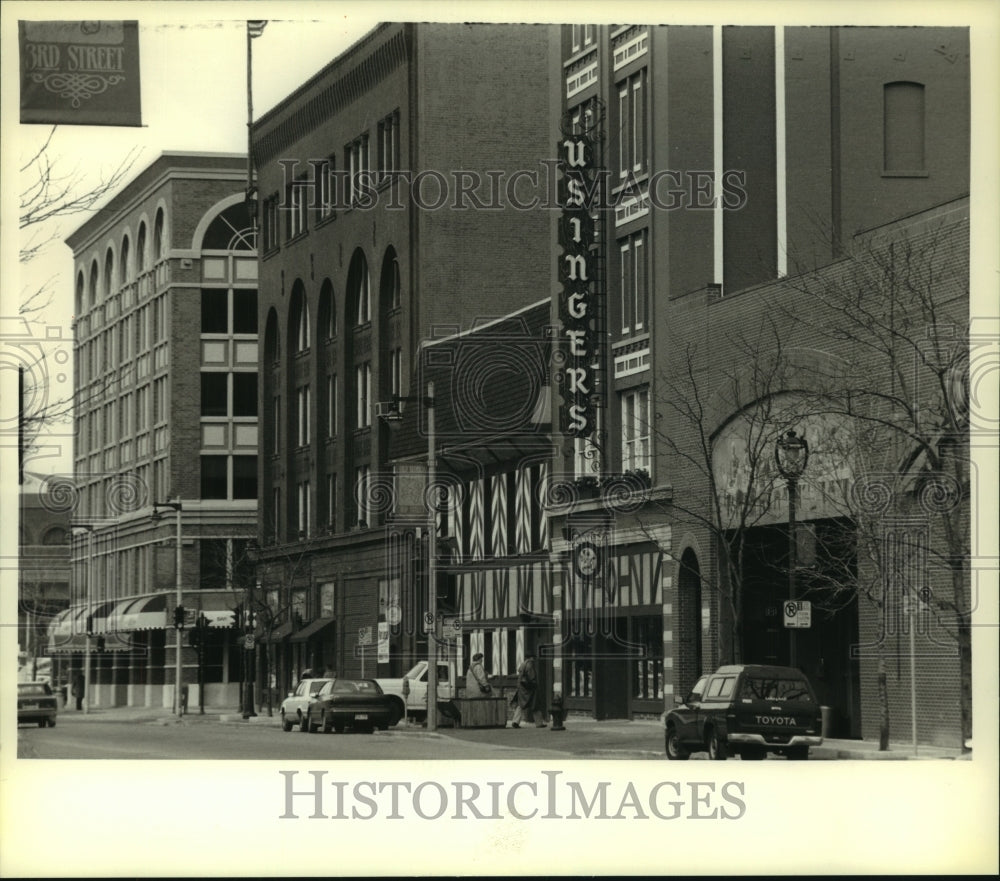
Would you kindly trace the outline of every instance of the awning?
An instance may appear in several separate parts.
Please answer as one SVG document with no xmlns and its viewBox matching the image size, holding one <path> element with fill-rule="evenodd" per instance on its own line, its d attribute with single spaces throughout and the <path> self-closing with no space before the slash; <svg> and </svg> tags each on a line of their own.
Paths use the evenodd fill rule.
<svg viewBox="0 0 1000 881">
<path fill-rule="evenodd" d="M 129 631 L 141 630 L 162 629 L 167 626 L 167 617 L 166 612 L 167 594 L 158 594 L 153 596 L 149 596 L 131 600 L 119 616 L 118 623 L 119 629 Z"/>
<path fill-rule="evenodd" d="M 82 637 L 85 641 L 85 633 L 87 605 L 71 607 L 58 614 L 48 628 L 48 653 L 55 653 L 78 650 L 72 647 L 77 642 L 77 637 Z"/>
<path fill-rule="evenodd" d="M 97 605 L 93 610 L 91 614 L 91 632 L 95 634 L 102 634 L 108 632 L 108 619 L 117 604 L 113 599 Z"/>
<path fill-rule="evenodd" d="M 201 612 L 207 620 L 209 628 L 231 628 L 234 623 L 234 611 L 230 609 L 228 610 L 205 610 Z M 195 614 L 198 614 L 196 610 Z"/>
<path fill-rule="evenodd" d="M 268 635 L 264 636 L 263 640 L 264 642 L 273 643 L 279 642 L 288 637 L 292 630 L 292 624 L 287 622 L 278 627 Z"/>
<path fill-rule="evenodd" d="M 320 618 L 315 620 L 295 633 L 291 635 L 290 642 L 303 642 L 314 636 L 327 627 L 334 623 L 336 619 L 331 616 L 326 618 Z"/>
<path fill-rule="evenodd" d="M 114 632 L 132 628 L 126 628 L 122 626 L 122 618 L 124 614 L 137 600 L 133 597 L 117 603 L 108 617 L 106 623 L 106 632 Z"/>
</svg>

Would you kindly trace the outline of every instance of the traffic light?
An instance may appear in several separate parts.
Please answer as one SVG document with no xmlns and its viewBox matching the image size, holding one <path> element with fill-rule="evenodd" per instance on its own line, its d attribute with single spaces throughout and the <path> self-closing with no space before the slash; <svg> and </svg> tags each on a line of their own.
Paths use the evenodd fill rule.
<svg viewBox="0 0 1000 881">
<path fill-rule="evenodd" d="M 175 606 L 174 615 L 174 625 L 176 629 L 183 629 L 185 622 L 185 608 L 181 605 Z"/>
<path fill-rule="evenodd" d="M 238 604 L 230 609 L 233 613 L 232 628 L 236 630 L 242 630 L 243 614 L 243 608 L 242 604 Z"/>
</svg>

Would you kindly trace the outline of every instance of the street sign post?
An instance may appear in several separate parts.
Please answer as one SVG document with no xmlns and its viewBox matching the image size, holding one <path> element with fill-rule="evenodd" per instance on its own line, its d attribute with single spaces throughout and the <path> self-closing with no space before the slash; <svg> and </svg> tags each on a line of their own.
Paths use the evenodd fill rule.
<svg viewBox="0 0 1000 881">
<path fill-rule="evenodd" d="M 365 678 L 365 648 L 372 643 L 372 630 L 371 626 L 360 626 L 358 633 L 358 639 L 357 644 L 359 648 L 361 656 L 361 678 Z"/>
<path fill-rule="evenodd" d="M 784 624 L 785 628 L 811 628 L 811 602 L 802 600 L 788 600 L 783 604 Z"/>
</svg>

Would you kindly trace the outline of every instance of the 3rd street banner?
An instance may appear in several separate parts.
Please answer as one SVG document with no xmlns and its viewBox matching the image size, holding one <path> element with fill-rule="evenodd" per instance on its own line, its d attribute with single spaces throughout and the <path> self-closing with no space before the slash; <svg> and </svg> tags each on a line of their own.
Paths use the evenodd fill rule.
<svg viewBox="0 0 1000 881">
<path fill-rule="evenodd" d="M 20 21 L 19 28 L 20 69 L 21 74 L 20 121 L 25 123 L 131 126 L 142 126 L 138 29 L 136 21 Z"/>
</svg>

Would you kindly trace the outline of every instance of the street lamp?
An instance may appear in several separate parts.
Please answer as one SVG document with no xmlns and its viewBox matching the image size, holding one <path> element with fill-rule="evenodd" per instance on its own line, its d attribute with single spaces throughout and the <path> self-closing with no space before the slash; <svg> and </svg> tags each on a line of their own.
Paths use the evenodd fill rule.
<svg viewBox="0 0 1000 881">
<path fill-rule="evenodd" d="M 154 502 L 151 518 L 154 523 L 158 523 L 163 517 L 160 509 L 174 510 L 176 521 L 176 550 L 175 573 L 176 603 L 174 614 L 174 624 L 176 633 L 175 650 L 175 669 L 174 712 L 178 716 L 182 715 L 181 691 L 183 675 L 182 666 L 182 634 L 184 622 L 182 575 L 182 504 L 179 498 L 173 502 Z"/>
<path fill-rule="evenodd" d="M 796 532 L 796 499 L 798 482 L 805 470 L 808 460 L 809 448 L 805 437 L 797 435 L 796 430 L 790 429 L 778 438 L 775 448 L 775 460 L 780 474 L 787 481 L 789 505 L 788 527 L 789 535 L 789 600 L 793 602 L 796 598 L 797 541 Z M 793 667 L 797 666 L 795 628 L 791 628 L 789 635 L 789 664 Z"/>
<path fill-rule="evenodd" d="M 87 625 L 85 636 L 85 644 L 83 682 L 83 713 L 88 715 L 91 701 L 90 684 L 91 649 L 90 616 L 89 611 L 93 588 L 93 539 L 95 528 L 92 524 L 76 523 L 70 523 L 71 528 L 85 530 L 87 535 L 86 586 L 85 603 L 88 608 L 88 613 L 85 618 Z"/>
<path fill-rule="evenodd" d="M 246 628 L 243 638 L 243 659 L 244 687 L 242 715 L 244 720 L 257 715 L 255 709 L 254 684 L 257 668 L 255 629 L 255 602 L 256 570 L 252 579 L 247 583 L 245 608 Z M 259 560 L 260 547 L 256 540 L 250 538 L 246 545 L 247 560 L 255 566 Z"/>
<path fill-rule="evenodd" d="M 432 623 L 428 638 L 427 730 L 434 731 L 437 727 L 437 611 L 436 572 L 437 504 L 435 499 L 429 499 L 428 511 L 427 594 L 428 612 Z M 402 418 L 399 408 L 400 402 L 419 402 L 426 408 L 428 445 L 427 464 L 427 488 L 432 493 L 436 480 L 436 444 L 434 384 L 428 381 L 424 397 L 402 397 L 394 394 L 391 404 L 378 405 L 378 414 L 390 428 L 397 427 Z"/>
</svg>

